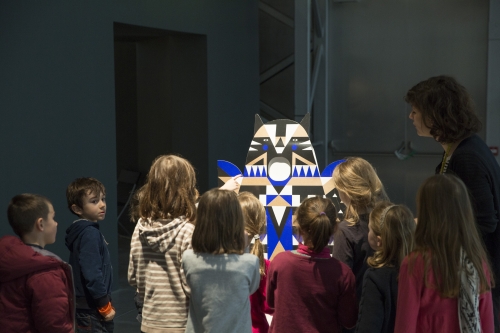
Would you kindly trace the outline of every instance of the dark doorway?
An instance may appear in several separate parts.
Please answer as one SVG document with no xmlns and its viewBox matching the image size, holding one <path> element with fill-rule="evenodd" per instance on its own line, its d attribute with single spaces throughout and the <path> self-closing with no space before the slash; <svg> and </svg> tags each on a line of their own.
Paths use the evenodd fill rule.
<svg viewBox="0 0 500 333">
<path fill-rule="evenodd" d="M 208 188 L 207 63 L 207 43 L 205 35 L 192 34 L 118 23 L 114 23 L 115 96 L 116 100 L 116 109 L 117 175 L 124 174 L 124 170 L 141 173 L 137 183 L 137 187 L 142 184 L 152 162 L 158 155 L 169 154 L 178 154 L 189 160 L 197 171 L 198 186 L 201 193 Z M 118 182 L 118 212 L 122 211 L 133 185 Z M 119 234 L 130 233 L 132 229 L 127 206 L 119 221 Z"/>
</svg>

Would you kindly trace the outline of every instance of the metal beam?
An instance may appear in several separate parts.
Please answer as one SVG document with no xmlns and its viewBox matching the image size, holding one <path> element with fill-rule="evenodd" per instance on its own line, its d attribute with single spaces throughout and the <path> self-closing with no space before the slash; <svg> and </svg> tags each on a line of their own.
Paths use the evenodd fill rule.
<svg viewBox="0 0 500 333">
<path fill-rule="evenodd" d="M 294 63 L 294 55 L 292 54 L 275 65 L 261 74 L 260 77 L 260 81 L 261 85 L 263 83 L 272 77 L 285 69 L 290 66 Z"/>
<path fill-rule="evenodd" d="M 259 1 L 258 5 L 259 9 L 265 12 L 276 19 L 289 26 L 293 28 L 294 27 L 294 23 L 293 19 L 290 18 L 275 9 L 267 4 L 262 2 L 263 1 Z"/>
<path fill-rule="evenodd" d="M 295 81 L 294 85 L 295 105 L 294 112 L 295 116 L 302 116 L 311 111 L 310 106 L 310 67 L 311 25 L 311 0 L 295 0 L 295 29 L 294 27 L 295 43 L 294 47 L 295 55 Z"/>
</svg>

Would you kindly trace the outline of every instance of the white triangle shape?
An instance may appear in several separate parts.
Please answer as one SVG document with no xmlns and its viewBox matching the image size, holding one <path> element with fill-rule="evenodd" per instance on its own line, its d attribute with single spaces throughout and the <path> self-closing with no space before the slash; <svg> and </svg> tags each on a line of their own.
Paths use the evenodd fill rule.
<svg viewBox="0 0 500 333">
<path fill-rule="evenodd" d="M 276 190 L 273 185 L 270 185 L 266 186 L 266 194 L 269 195 L 278 195 L 277 191 Z"/>
<path fill-rule="evenodd" d="M 286 146 L 292 137 L 292 136 L 296 131 L 299 125 L 300 124 L 287 124 L 286 127 L 286 135 L 284 145 Z"/>
<path fill-rule="evenodd" d="M 261 145 L 261 143 L 253 141 L 252 140 L 251 145 Z"/>
<path fill-rule="evenodd" d="M 251 166 L 245 166 L 247 171 L 248 176 L 250 176 Z"/>
<path fill-rule="evenodd" d="M 341 210 L 338 211 L 339 214 L 343 214 L 343 211 Z"/>
<path fill-rule="evenodd" d="M 295 245 L 299 245 L 299 243 L 295 237 L 296 236 L 292 236 L 292 244 Z"/>
<path fill-rule="evenodd" d="M 285 211 L 287 207 L 285 206 L 271 206 L 275 215 L 277 223 L 281 226 L 281 224 Z"/>
<path fill-rule="evenodd" d="M 333 197 L 336 198 L 338 196 L 334 193 Z"/>
<path fill-rule="evenodd" d="M 261 241 L 263 245 L 267 245 L 267 233 L 262 241 L 261 239 Z"/>
<path fill-rule="evenodd" d="M 249 151 L 257 151 L 257 149 L 251 147 L 250 146 Z"/>
<path fill-rule="evenodd" d="M 274 124 L 269 124 L 271 125 L 266 124 L 264 126 L 268 134 L 270 139 L 271 139 L 273 146 L 277 145 L 276 144 L 276 125 Z"/>
</svg>

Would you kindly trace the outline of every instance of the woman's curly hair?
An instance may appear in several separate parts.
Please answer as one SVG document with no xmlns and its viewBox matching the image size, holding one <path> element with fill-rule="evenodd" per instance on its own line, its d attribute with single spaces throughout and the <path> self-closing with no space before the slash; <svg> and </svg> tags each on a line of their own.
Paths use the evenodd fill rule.
<svg viewBox="0 0 500 333">
<path fill-rule="evenodd" d="M 474 103 L 470 95 L 465 88 L 453 78 L 448 76 L 436 76 L 428 79 L 417 84 L 408 91 L 405 97 L 405 101 L 418 109 L 422 114 L 423 123 L 430 129 L 430 134 L 439 142 L 445 144 L 457 142 L 477 132 L 481 129 L 481 123 L 476 114 Z"/>
</svg>

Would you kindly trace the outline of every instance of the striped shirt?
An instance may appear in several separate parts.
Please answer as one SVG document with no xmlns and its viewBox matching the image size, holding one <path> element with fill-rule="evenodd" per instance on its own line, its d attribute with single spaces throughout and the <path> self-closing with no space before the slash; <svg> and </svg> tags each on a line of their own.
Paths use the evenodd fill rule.
<svg viewBox="0 0 500 333">
<path fill-rule="evenodd" d="M 139 295 L 144 301 L 141 330 L 147 333 L 157 333 L 183 331 L 186 326 L 189 302 L 188 296 L 189 292 L 184 273 L 181 266 L 183 252 L 191 248 L 191 241 L 194 225 L 182 216 L 173 220 L 161 220 L 139 219 L 132 237 L 128 276 L 128 280 L 131 285 L 137 288 Z"/>
</svg>

